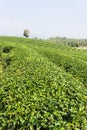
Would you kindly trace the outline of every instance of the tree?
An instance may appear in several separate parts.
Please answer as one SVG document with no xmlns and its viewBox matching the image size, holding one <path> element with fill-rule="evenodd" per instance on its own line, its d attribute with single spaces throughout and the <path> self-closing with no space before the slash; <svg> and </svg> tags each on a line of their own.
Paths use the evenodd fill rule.
<svg viewBox="0 0 87 130">
<path fill-rule="evenodd" d="M 26 37 L 30 37 L 29 36 L 30 31 L 27 29 L 23 31 L 25 32 L 22 34 Z"/>
</svg>

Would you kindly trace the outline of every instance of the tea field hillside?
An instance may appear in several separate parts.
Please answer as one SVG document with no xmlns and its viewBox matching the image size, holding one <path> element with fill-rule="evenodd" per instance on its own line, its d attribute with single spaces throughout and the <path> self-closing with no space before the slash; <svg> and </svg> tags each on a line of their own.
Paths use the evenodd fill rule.
<svg viewBox="0 0 87 130">
<path fill-rule="evenodd" d="M 79 50 L 73 47 L 62 45 L 64 44 L 51 43 L 47 41 L 43 40 L 39 40 L 26 38 L 14 37 L 0 37 L 0 130 L 87 130 L 87 50 Z"/>
</svg>

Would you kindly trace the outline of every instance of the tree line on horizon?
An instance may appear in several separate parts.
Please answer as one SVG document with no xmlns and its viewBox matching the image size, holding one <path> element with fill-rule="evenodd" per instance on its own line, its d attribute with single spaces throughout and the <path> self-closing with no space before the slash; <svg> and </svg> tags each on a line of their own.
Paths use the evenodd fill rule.
<svg viewBox="0 0 87 130">
<path fill-rule="evenodd" d="M 87 46 L 87 39 L 76 39 L 72 38 L 60 37 L 51 37 L 48 39 L 46 40 L 53 43 L 56 43 L 70 46 L 74 47 Z"/>
<path fill-rule="evenodd" d="M 63 44 L 61 45 L 66 45 L 70 46 L 75 47 L 87 46 L 87 39 L 78 39 L 72 38 L 62 37 L 56 36 L 58 37 L 51 37 L 48 39 L 46 40 L 53 43 Z M 29 37 L 30 35 L 30 30 L 29 29 L 25 29 L 23 33 L 23 34 L 25 37 Z M 39 38 L 34 38 L 37 39 Z"/>
</svg>

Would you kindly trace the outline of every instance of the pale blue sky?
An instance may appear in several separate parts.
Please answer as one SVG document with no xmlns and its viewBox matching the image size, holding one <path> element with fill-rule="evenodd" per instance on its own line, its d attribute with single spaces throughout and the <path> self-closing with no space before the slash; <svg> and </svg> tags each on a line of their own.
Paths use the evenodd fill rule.
<svg viewBox="0 0 87 130">
<path fill-rule="evenodd" d="M 31 37 L 39 37 L 43 38 L 46 37 L 59 36 L 64 37 L 83 38 L 87 38 L 87 0 L 0 0 L 0 35 L 13 35 L 22 36 L 24 28 L 25 29 L 30 29 L 31 35 Z"/>
</svg>

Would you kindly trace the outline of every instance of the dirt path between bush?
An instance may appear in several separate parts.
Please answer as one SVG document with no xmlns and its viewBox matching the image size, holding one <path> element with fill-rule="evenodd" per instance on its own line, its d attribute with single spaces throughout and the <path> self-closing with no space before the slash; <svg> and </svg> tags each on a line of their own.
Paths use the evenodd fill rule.
<svg viewBox="0 0 87 130">
<path fill-rule="evenodd" d="M 82 47 L 77 47 L 77 49 L 87 50 L 87 45 L 86 47 L 84 46 L 80 46 Z"/>
</svg>

